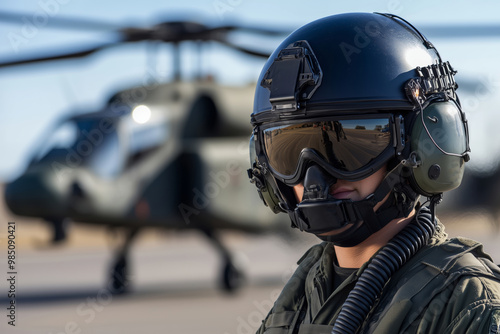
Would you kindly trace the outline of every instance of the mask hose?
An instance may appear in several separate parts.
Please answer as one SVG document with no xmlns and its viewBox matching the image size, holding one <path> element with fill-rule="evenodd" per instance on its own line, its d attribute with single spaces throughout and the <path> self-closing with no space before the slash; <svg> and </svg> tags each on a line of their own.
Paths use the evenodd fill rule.
<svg viewBox="0 0 500 334">
<path fill-rule="evenodd" d="M 434 209 L 436 202 L 433 197 L 430 204 L 432 210 L 427 207 L 421 207 L 416 214 L 416 220 L 408 225 L 384 246 L 372 260 L 361 274 L 355 286 L 348 296 L 339 314 L 332 330 L 332 334 L 344 334 L 357 332 L 379 296 L 383 288 L 393 274 L 400 268 L 418 251 L 425 245 L 426 245 L 436 230 L 437 222 L 434 218 Z"/>
</svg>

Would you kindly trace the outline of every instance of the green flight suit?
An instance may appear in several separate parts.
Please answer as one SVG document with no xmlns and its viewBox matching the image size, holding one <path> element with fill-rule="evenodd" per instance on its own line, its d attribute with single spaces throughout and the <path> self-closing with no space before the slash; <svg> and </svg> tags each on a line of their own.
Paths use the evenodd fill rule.
<svg viewBox="0 0 500 334">
<path fill-rule="evenodd" d="M 448 239 L 443 226 L 439 223 L 436 232 L 431 240 L 394 274 L 385 286 L 381 295 L 360 329 L 359 333 L 434 333 L 438 334 L 453 333 L 500 333 L 500 270 L 484 252 L 480 243 L 464 238 Z M 329 334 L 344 302 L 357 279 L 368 263 L 352 274 L 333 291 L 335 254 L 333 245 L 326 242 L 312 247 L 299 261 L 299 266 L 286 285 L 257 333 L 262 334 L 313 334 Z"/>
</svg>

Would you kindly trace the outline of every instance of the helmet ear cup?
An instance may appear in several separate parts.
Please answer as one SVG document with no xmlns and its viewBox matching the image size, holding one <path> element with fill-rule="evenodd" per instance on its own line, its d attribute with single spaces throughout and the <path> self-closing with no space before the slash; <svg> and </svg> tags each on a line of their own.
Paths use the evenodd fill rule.
<svg viewBox="0 0 500 334">
<path fill-rule="evenodd" d="M 426 196 L 430 196 L 454 189 L 460 185 L 464 171 L 464 154 L 468 149 L 468 132 L 464 116 L 458 105 L 452 100 L 431 102 L 417 114 L 411 133 L 411 141 L 410 146 L 415 163 L 411 173 L 410 182 L 419 193 Z"/>
<path fill-rule="evenodd" d="M 267 206 L 275 213 L 283 212 L 283 211 L 280 206 L 280 201 L 276 195 L 273 189 L 265 176 L 264 179 L 264 185 L 262 188 L 258 189 L 259 195 L 263 201 L 266 206 Z"/>
</svg>

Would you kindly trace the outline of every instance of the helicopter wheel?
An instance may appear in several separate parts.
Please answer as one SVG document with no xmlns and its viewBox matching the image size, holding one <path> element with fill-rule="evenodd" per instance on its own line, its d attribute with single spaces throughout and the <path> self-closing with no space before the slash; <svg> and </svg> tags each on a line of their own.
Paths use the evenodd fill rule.
<svg viewBox="0 0 500 334">
<path fill-rule="evenodd" d="M 113 265 L 111 271 L 110 291 L 114 294 L 119 294 L 126 293 L 128 289 L 129 285 L 128 274 L 128 260 L 127 260 L 131 244 L 139 232 L 139 228 L 134 228 L 127 231 L 124 242 L 122 246 L 118 251 L 116 255 L 116 260 Z"/>
<path fill-rule="evenodd" d="M 221 289 L 227 292 L 234 292 L 240 288 L 241 288 L 244 282 L 244 275 L 242 271 L 236 266 L 234 264 L 232 259 L 233 259 L 229 251 L 221 241 L 213 229 L 203 228 L 199 229 L 204 233 L 215 247 L 221 256 L 223 260 L 223 266 L 221 272 L 220 285 Z"/>
<path fill-rule="evenodd" d="M 223 268 L 222 273 L 222 287 L 224 291 L 230 292 L 234 292 L 240 288 L 243 284 L 245 278 L 243 272 L 239 269 L 230 261 L 226 261 Z"/>
<path fill-rule="evenodd" d="M 53 230 L 52 238 L 51 243 L 53 244 L 57 244 L 61 243 L 67 239 L 67 223 L 68 225 L 67 219 L 63 218 L 57 218 L 49 220 L 49 223 L 51 223 Z"/>
</svg>

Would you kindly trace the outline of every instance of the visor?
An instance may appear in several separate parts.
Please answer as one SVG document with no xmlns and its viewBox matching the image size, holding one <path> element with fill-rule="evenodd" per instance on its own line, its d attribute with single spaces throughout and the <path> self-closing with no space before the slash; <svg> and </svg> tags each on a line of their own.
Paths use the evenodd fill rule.
<svg viewBox="0 0 500 334">
<path fill-rule="evenodd" d="M 377 114 L 377 118 L 343 119 L 332 119 L 280 125 L 263 129 L 262 135 L 265 154 L 272 173 L 277 177 L 288 184 L 297 183 L 303 172 L 303 168 L 309 160 L 316 162 L 339 178 L 352 179 L 359 179 L 370 175 L 383 165 L 390 157 L 394 155 L 393 124 L 391 116 L 383 117 Z"/>
</svg>

